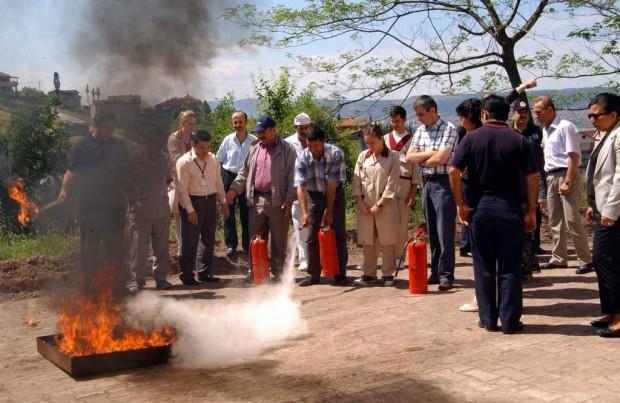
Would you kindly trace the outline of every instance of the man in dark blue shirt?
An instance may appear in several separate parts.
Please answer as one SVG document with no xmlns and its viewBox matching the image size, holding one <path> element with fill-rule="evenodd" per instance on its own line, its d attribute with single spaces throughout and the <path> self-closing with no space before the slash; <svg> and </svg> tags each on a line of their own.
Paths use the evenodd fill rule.
<svg viewBox="0 0 620 403">
<path fill-rule="evenodd" d="M 528 141 L 509 127 L 506 122 L 511 107 L 502 96 L 490 95 L 483 100 L 482 107 L 483 126 L 465 137 L 457 149 L 450 168 L 450 181 L 460 220 L 471 227 L 472 247 L 476 294 L 479 306 L 479 326 L 491 331 L 497 330 L 497 319 L 501 320 L 503 332 L 509 334 L 521 330 L 522 294 L 520 265 L 522 245 L 514 239 L 521 239 L 523 231 L 532 232 L 536 225 L 535 216 L 538 187 L 538 174 Z M 468 206 L 463 196 L 461 174 L 467 168 L 472 192 L 477 193 L 476 205 Z M 527 210 L 524 215 L 521 205 L 523 194 L 521 183 L 525 175 L 527 183 Z"/>
</svg>

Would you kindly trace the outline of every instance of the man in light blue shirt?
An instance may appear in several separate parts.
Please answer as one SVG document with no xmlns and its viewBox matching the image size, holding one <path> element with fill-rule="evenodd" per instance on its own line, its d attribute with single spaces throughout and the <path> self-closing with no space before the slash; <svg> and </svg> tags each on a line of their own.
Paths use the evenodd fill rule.
<svg viewBox="0 0 620 403">
<path fill-rule="evenodd" d="M 256 137 L 248 133 L 246 128 L 247 124 L 247 114 L 241 111 L 237 111 L 232 114 L 232 124 L 235 131 L 224 138 L 217 153 L 217 158 L 221 164 L 222 168 L 222 175 L 225 191 L 229 190 L 230 186 L 236 177 L 252 145 L 257 141 Z M 225 242 L 227 247 L 227 255 L 230 259 L 235 257 L 238 243 L 236 224 L 235 204 L 238 203 L 242 230 L 242 248 L 246 254 L 249 247 L 248 218 L 248 209 L 245 196 L 238 197 L 228 206 L 230 214 L 224 225 Z"/>
</svg>

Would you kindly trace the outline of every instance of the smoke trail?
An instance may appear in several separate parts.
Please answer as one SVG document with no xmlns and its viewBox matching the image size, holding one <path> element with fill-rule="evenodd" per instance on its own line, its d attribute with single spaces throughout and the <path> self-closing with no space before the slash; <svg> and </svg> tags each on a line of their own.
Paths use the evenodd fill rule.
<svg viewBox="0 0 620 403">
<path fill-rule="evenodd" d="M 84 67 L 96 69 L 95 76 L 101 79 L 101 89 L 105 94 L 128 93 L 138 93 L 151 100 L 166 98 L 173 94 L 198 93 L 202 88 L 205 79 L 199 73 L 201 68 L 208 67 L 212 59 L 216 56 L 218 44 L 218 30 L 223 28 L 217 18 L 228 5 L 229 1 L 177 0 L 107 0 L 89 2 L 84 11 L 82 29 L 75 35 L 73 50 L 77 59 Z M 227 41 L 235 42 L 228 33 Z"/>
<path fill-rule="evenodd" d="M 282 284 L 274 286 L 263 286 L 246 290 L 252 294 L 247 302 L 227 303 L 208 301 L 179 301 L 167 299 L 152 293 L 142 293 L 128 303 L 130 317 L 143 323 L 150 322 L 157 326 L 166 323 L 175 327 L 179 337 L 173 348 L 176 364 L 186 368 L 209 368 L 233 365 L 243 360 L 255 358 L 268 349 L 278 345 L 288 339 L 307 334 L 307 326 L 301 316 L 299 303 L 292 300 L 290 295 L 294 284 L 294 269 L 293 265 L 294 243 L 290 242 L 285 274 Z"/>
</svg>

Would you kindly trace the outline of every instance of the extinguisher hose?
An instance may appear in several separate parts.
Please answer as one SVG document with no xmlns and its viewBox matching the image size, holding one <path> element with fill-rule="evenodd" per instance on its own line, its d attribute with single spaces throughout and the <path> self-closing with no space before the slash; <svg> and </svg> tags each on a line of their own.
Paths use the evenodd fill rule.
<svg viewBox="0 0 620 403">
<path fill-rule="evenodd" d="M 407 242 L 405 244 L 402 251 L 399 261 L 399 263 L 394 274 L 394 278 L 396 278 L 400 270 L 403 265 L 403 263 L 409 244 L 414 241 L 417 240 L 417 236 L 412 236 L 414 237 L 409 238 Z"/>
</svg>

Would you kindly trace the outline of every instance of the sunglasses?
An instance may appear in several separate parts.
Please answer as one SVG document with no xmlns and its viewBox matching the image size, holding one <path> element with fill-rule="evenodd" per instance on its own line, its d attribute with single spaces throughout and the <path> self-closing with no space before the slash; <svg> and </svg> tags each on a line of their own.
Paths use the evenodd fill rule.
<svg viewBox="0 0 620 403">
<path fill-rule="evenodd" d="M 611 112 L 603 112 L 599 113 L 591 113 L 587 115 L 588 119 L 592 120 L 596 120 L 600 117 L 604 115 L 607 115 Z"/>
</svg>

